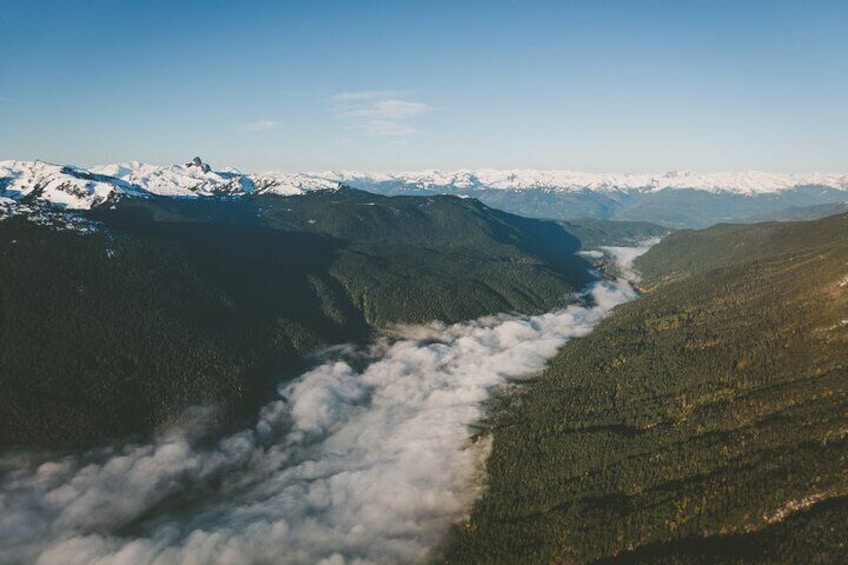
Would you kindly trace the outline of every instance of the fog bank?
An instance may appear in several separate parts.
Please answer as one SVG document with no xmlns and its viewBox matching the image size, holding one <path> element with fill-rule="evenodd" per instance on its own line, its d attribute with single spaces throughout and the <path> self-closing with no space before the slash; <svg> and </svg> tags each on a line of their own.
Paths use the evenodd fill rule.
<svg viewBox="0 0 848 565">
<path fill-rule="evenodd" d="M 587 334 L 613 307 L 636 297 L 625 280 L 595 284 L 582 303 L 539 316 L 489 316 L 468 323 L 396 327 L 365 349 L 341 347 L 326 351 L 326 361 L 278 389 L 278 398 L 261 409 L 255 426 L 208 445 L 198 445 L 190 432 L 170 434 L 146 445 L 135 445 L 42 461 L 29 454 L 0 457 L 0 562 L 77 563 L 387 563 L 424 561 L 452 522 L 461 519 L 476 495 L 489 442 L 470 442 L 469 426 L 482 417 L 483 403 L 498 389 L 536 374 L 567 340 Z"/>
</svg>

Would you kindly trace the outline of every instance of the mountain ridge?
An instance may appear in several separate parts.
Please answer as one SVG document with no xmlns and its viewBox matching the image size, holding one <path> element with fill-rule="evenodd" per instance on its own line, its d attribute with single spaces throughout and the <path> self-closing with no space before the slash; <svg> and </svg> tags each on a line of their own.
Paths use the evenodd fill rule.
<svg viewBox="0 0 848 565">
<path fill-rule="evenodd" d="M 7 206 L 14 202 L 28 203 L 37 202 L 72 210 L 90 209 L 120 196 L 151 197 L 157 196 L 183 198 L 261 194 L 296 195 L 318 190 L 337 190 L 340 183 L 300 173 L 283 173 L 248 175 L 235 170 L 214 171 L 197 158 L 198 164 L 159 166 L 133 161 L 95 167 L 88 169 L 67 165 L 60 165 L 39 161 L 0 161 L 0 207 Z"/>
<path fill-rule="evenodd" d="M 753 170 L 706 173 L 699 173 L 692 171 L 671 171 L 663 173 L 594 173 L 567 170 L 519 169 L 464 169 L 445 171 L 435 169 L 416 172 L 380 173 L 353 171 L 335 171 L 315 174 L 355 185 L 356 181 L 401 183 L 407 186 L 422 189 L 453 187 L 459 190 L 473 188 L 485 188 L 505 190 L 529 190 L 544 189 L 569 192 L 587 190 L 598 192 L 658 191 L 666 189 L 682 189 L 687 188 L 712 192 L 730 192 L 742 194 L 758 194 L 781 191 L 803 186 L 826 186 L 848 191 L 848 177 L 844 174 L 784 174 Z"/>
<path fill-rule="evenodd" d="M 719 173 L 670 172 L 662 174 L 600 174 L 550 170 L 496 170 L 492 169 L 393 173 L 372 173 L 352 171 L 247 173 L 231 168 L 216 170 L 197 157 L 183 165 L 160 166 L 130 161 L 86 169 L 69 165 L 56 165 L 40 161 L 0 161 L 0 216 L 14 215 L 14 204 L 41 204 L 60 209 L 87 210 L 121 197 L 166 197 L 173 198 L 228 197 L 269 194 L 292 196 L 318 191 L 333 191 L 344 185 L 382 195 L 428 196 L 438 194 L 475 198 L 492 207 L 523 216 L 558 220 L 593 219 L 647 221 L 671 227 L 704 227 L 719 222 L 745 222 L 754 217 L 761 220 L 778 219 L 788 210 L 809 207 L 823 210 L 846 199 L 848 176 L 841 174 L 792 175 L 750 171 Z"/>
<path fill-rule="evenodd" d="M 124 188 L 131 187 L 164 196 L 188 196 L 218 193 L 249 193 L 262 190 L 285 194 L 298 194 L 311 190 L 334 189 L 340 184 L 367 184 L 392 183 L 399 185 L 398 189 L 460 192 L 476 188 L 519 191 L 534 190 L 565 192 L 656 192 L 667 189 L 688 189 L 751 195 L 779 192 L 805 186 L 820 186 L 848 192 L 848 175 L 819 173 L 801 174 L 784 174 L 759 171 L 740 171 L 705 173 L 673 171 L 659 174 L 629 173 L 593 173 L 565 170 L 509 169 L 486 169 L 430 170 L 393 173 L 358 171 L 287 172 L 275 171 L 247 173 L 231 168 L 215 170 L 198 157 L 184 165 L 161 166 L 137 161 L 126 161 L 86 168 L 69 165 L 60 165 L 38 160 L 32 161 L 12 160 L 0 161 L 0 186 L 7 192 L 26 187 L 25 181 L 66 175 L 99 183 L 109 183 Z"/>
</svg>

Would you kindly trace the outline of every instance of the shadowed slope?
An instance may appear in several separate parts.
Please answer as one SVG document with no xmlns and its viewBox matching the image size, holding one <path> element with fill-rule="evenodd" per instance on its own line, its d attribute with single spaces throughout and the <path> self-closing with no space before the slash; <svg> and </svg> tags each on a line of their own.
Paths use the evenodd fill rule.
<svg viewBox="0 0 848 565">
<path fill-rule="evenodd" d="M 303 355 L 323 345 L 365 338 L 374 327 L 399 322 L 456 321 L 502 311 L 539 312 L 563 305 L 569 295 L 592 279 L 586 262 L 574 254 L 580 242 L 557 225 L 496 212 L 474 201 L 445 197 L 393 199 L 345 189 L 287 198 L 271 196 L 230 199 L 121 199 L 90 213 L 104 226 L 95 233 L 59 231 L 15 217 L 0 223 L 0 390 L 0 444 L 35 444 L 87 443 L 175 424 L 186 406 L 202 404 L 211 422 L 230 422 L 254 414 L 257 404 L 295 367 Z"/>
</svg>

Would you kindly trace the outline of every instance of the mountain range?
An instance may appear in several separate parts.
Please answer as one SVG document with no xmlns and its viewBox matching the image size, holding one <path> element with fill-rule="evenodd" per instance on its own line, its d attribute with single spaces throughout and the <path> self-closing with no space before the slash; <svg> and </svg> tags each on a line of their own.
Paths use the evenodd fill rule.
<svg viewBox="0 0 848 565">
<path fill-rule="evenodd" d="M 448 194 L 475 198 L 495 208 L 531 217 L 567 220 L 586 218 L 649 221 L 672 227 L 702 227 L 718 222 L 776 218 L 788 215 L 801 218 L 815 217 L 848 199 L 848 176 L 837 174 L 790 175 L 751 171 L 724 173 L 669 172 L 662 174 L 597 174 L 566 171 L 505 170 L 476 170 L 373 173 L 352 171 L 308 173 L 271 172 L 251 174 L 232 169 L 215 170 L 197 157 L 183 165 L 157 166 L 133 161 L 84 169 L 68 165 L 55 165 L 39 161 L 0 161 L 0 213 L 10 213 L 17 204 L 40 203 L 71 209 L 88 209 L 125 195 L 182 197 L 237 196 L 252 194 L 296 195 L 319 190 L 335 190 L 343 184 L 384 195 L 419 195 Z"/>
</svg>

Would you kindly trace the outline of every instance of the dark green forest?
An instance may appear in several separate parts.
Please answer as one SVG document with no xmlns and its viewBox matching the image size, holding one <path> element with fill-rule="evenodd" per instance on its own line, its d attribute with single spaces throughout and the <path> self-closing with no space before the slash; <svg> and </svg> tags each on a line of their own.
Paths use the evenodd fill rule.
<svg viewBox="0 0 848 565">
<path fill-rule="evenodd" d="M 704 231 L 674 233 L 639 260 L 648 291 L 639 300 L 619 307 L 589 335 L 566 345 L 541 377 L 523 389 L 502 396 L 484 427 L 494 437 L 485 491 L 468 520 L 455 527 L 440 561 L 459 563 L 848 563 L 845 532 L 848 516 L 848 215 L 812 222 L 742 226 L 721 225 Z"/>
<path fill-rule="evenodd" d="M 292 197 L 267 196 L 202 199 L 123 199 L 103 205 L 84 216 L 98 227 L 91 233 L 55 229 L 49 222 L 16 217 L 0 222 L 0 444 L 35 446 L 88 445 L 109 439 L 148 434 L 179 423 L 186 406 L 203 406 L 214 421 L 232 426 L 254 417 L 256 407 L 284 380 L 303 366 L 305 355 L 329 344 L 366 339 L 376 328 L 397 322 L 457 321 L 502 311 L 541 312 L 566 304 L 570 293 L 594 279 L 587 262 L 574 253 L 581 247 L 579 239 L 554 222 L 531 220 L 490 209 L 476 201 L 451 197 L 383 197 L 346 188 Z M 589 227 L 591 232 L 615 240 L 615 223 Z M 623 228 L 621 237 L 631 237 L 641 226 Z"/>
</svg>

